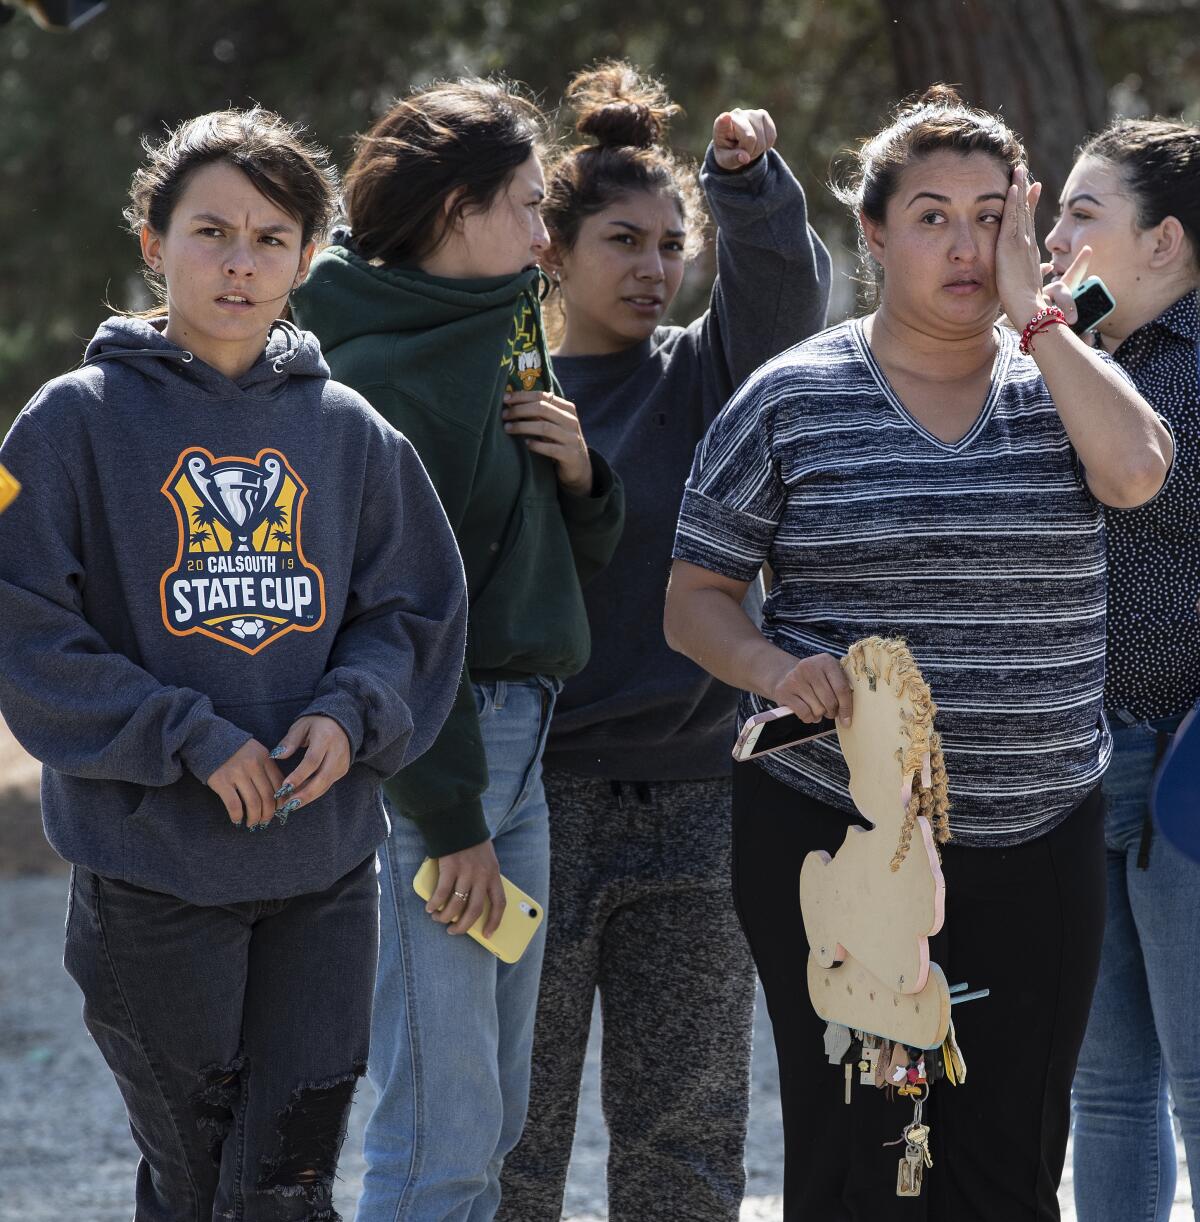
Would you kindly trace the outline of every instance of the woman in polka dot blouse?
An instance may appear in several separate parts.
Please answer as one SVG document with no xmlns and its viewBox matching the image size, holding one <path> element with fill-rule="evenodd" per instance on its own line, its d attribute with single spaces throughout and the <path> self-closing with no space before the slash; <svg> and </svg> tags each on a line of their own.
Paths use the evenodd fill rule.
<svg viewBox="0 0 1200 1222">
<path fill-rule="evenodd" d="M 1097 327 L 1098 339 L 1174 431 L 1176 457 L 1170 478 L 1157 498 L 1132 510 L 1106 510 L 1108 565 L 1106 708 L 1114 740 L 1112 762 L 1102 784 L 1107 803 L 1108 908 L 1100 974 L 1074 1086 L 1076 1203 L 1081 1222 L 1137 1218 L 1167 1222 L 1174 1197 L 1176 1162 L 1167 1090 L 1180 1123 L 1196 1195 L 1200 1180 L 1200 868 L 1151 832 L 1148 802 L 1154 769 L 1181 718 L 1200 698 L 1200 438 L 1200 127 L 1155 119 L 1118 121 L 1083 146 L 1063 191 L 1060 218 L 1046 240 L 1054 271 L 1060 274 L 1085 247 L 1092 248 L 1088 271 L 1103 278 L 1117 306 Z"/>
</svg>

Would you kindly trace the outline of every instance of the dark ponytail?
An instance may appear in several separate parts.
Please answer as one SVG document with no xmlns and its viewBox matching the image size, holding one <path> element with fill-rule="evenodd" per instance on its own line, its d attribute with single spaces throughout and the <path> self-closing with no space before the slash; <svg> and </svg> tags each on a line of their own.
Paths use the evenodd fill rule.
<svg viewBox="0 0 1200 1222">
<path fill-rule="evenodd" d="M 364 257 L 392 264 L 413 264 L 436 250 L 456 218 L 468 209 L 486 209 L 538 146 L 544 127 L 541 111 L 510 82 L 473 79 L 432 84 L 396 102 L 369 131 L 357 139 L 354 159 L 345 179 L 345 210 L 357 247 Z M 456 191 L 460 193 L 448 214 L 445 209 L 446 198 Z"/>
<path fill-rule="evenodd" d="M 1116 166 L 1135 199 L 1138 227 L 1147 229 L 1157 225 L 1167 216 L 1174 216 L 1180 223 L 1189 239 L 1194 259 L 1200 264 L 1200 126 L 1154 117 L 1150 119 L 1119 119 L 1079 148 L 1079 155 L 1100 158 Z"/>
</svg>

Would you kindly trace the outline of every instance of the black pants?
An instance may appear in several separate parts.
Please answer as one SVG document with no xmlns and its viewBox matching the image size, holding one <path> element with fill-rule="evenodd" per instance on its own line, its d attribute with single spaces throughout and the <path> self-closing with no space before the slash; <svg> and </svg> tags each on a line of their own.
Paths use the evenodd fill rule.
<svg viewBox="0 0 1200 1222">
<path fill-rule="evenodd" d="M 764 986 L 777 1047 L 785 1141 L 784 1217 L 791 1222 L 1053 1222 L 1060 1217 L 1056 1197 L 1068 1137 L 1070 1089 L 1097 973 L 1105 905 L 1105 872 L 1101 800 L 1097 788 L 1058 828 L 1017 847 L 984 849 L 947 845 L 942 848 L 946 893 L 944 929 L 931 941 L 931 955 L 952 983 L 991 988 L 991 996 L 955 1008 L 954 1024 L 969 1072 L 964 1086 L 937 1083 L 925 1108 L 934 1163 L 921 1198 L 896 1198 L 896 1169 L 903 1147 L 886 1147 L 912 1118 L 912 1103 L 857 1084 L 847 1107 L 842 1072 L 823 1055 L 824 1028 L 808 999 L 805 968 L 808 950 L 798 898 L 797 878 L 804 856 L 815 849 L 837 852 L 850 818 L 783 785 L 752 764 L 734 766 L 734 898 Z"/>
<path fill-rule="evenodd" d="M 325 891 L 279 900 L 200 906 L 74 868 L 67 922 L 65 965 L 84 993 L 84 1021 L 117 1080 L 141 1157 L 137 1172 L 135 1222 L 336 1222 L 331 1191 L 354 1089 L 367 1058 L 378 927 L 378 887 L 373 855 Z"/>
</svg>

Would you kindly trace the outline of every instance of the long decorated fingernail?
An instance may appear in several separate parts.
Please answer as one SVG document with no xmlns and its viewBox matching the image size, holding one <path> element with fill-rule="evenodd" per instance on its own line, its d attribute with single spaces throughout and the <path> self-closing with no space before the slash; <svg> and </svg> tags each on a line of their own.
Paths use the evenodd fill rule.
<svg viewBox="0 0 1200 1222">
<path fill-rule="evenodd" d="M 286 825 L 287 820 L 294 811 L 299 808 L 301 803 L 299 799 L 293 798 L 286 803 L 280 810 L 276 812 L 276 817 L 279 821 L 281 825 Z"/>
<path fill-rule="evenodd" d="M 285 782 L 279 789 L 274 792 L 274 797 L 277 801 L 286 798 L 294 792 L 294 788 L 293 784 L 289 782 Z"/>
<path fill-rule="evenodd" d="M 286 749 L 285 745 L 281 744 L 269 752 L 269 758 L 276 760 L 282 757 Z"/>
</svg>

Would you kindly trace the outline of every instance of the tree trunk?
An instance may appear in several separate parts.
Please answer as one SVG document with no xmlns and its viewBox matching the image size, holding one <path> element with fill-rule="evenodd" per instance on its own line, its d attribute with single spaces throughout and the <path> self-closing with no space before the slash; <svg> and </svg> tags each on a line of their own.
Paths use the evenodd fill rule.
<svg viewBox="0 0 1200 1222">
<path fill-rule="evenodd" d="M 902 97 L 939 81 L 956 85 L 967 103 L 1000 113 L 1025 142 L 1033 175 L 1044 183 L 1037 230 L 1044 236 L 1052 225 L 1060 192 L 1071 167 L 1076 146 L 1090 133 L 1104 127 L 1108 117 L 1107 96 L 1079 0 L 880 0 L 891 34 L 898 95 Z"/>
</svg>

